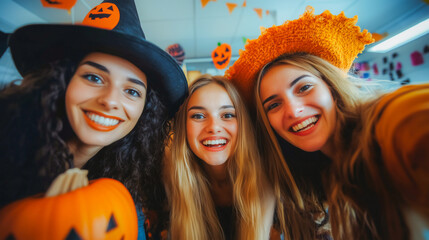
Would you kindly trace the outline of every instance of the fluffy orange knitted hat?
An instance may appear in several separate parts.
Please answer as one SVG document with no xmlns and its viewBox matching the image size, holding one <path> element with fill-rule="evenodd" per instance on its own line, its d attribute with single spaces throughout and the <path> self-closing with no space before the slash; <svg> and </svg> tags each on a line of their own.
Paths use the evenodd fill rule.
<svg viewBox="0 0 429 240">
<path fill-rule="evenodd" d="M 252 102 L 252 97 L 254 84 L 260 70 L 267 64 L 283 54 L 299 52 L 306 52 L 323 58 L 344 71 L 348 71 L 357 55 L 363 51 L 365 45 L 375 41 L 367 30 L 361 32 L 359 27 L 355 25 L 358 17 L 346 18 L 343 11 L 338 15 L 333 15 L 327 10 L 319 15 L 313 15 L 314 7 L 308 6 L 304 14 L 298 19 L 291 21 L 287 21 L 281 25 L 263 29 L 261 34 L 257 39 L 249 41 L 245 46 L 245 50 L 239 52 L 240 56 L 236 62 L 225 72 L 225 76 L 229 79 L 233 81 L 236 86 L 247 102 Z"/>
</svg>

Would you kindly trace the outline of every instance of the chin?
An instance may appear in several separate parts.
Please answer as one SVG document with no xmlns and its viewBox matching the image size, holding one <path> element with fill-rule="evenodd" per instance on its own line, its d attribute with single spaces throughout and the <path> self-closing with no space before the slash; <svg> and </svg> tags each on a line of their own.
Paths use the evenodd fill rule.
<svg viewBox="0 0 429 240">
<path fill-rule="evenodd" d="M 108 139 L 104 138 L 100 139 L 96 138 L 97 139 L 81 139 L 81 142 L 85 144 L 85 145 L 92 146 L 97 146 L 104 147 L 109 145 L 113 143 L 113 141 L 109 141 Z"/>
<path fill-rule="evenodd" d="M 212 159 L 208 161 L 205 162 L 209 165 L 212 166 L 220 166 L 226 163 L 228 161 L 224 159 Z"/>
<path fill-rule="evenodd" d="M 323 146 L 322 144 L 311 144 L 313 145 L 301 146 L 303 145 L 299 146 L 295 146 L 298 148 L 306 152 L 313 152 L 321 150 Z"/>
</svg>

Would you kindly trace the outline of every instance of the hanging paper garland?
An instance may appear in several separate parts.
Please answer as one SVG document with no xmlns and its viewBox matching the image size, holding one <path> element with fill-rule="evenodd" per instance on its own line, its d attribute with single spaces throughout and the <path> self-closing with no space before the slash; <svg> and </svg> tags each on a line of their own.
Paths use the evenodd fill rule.
<svg viewBox="0 0 429 240">
<path fill-rule="evenodd" d="M 56 8 L 67 10 L 69 10 L 76 4 L 77 0 L 40 0 L 43 6 L 43 7 Z"/>
<path fill-rule="evenodd" d="M 201 0 L 202 8 L 203 8 L 207 5 L 209 1 L 217 1 L 215 0 Z"/>
<path fill-rule="evenodd" d="M 215 48 L 212 52 L 212 59 L 214 64 L 217 69 L 223 69 L 227 67 L 230 61 L 232 53 L 231 51 L 231 47 L 229 44 L 225 43 L 221 44 L 222 43 L 218 43 L 218 47 Z"/>
<path fill-rule="evenodd" d="M 254 8 L 254 10 L 258 15 L 261 20 L 263 16 L 262 15 L 262 9 L 260 8 Z"/>
<path fill-rule="evenodd" d="M 388 34 L 386 33 L 381 34 L 377 33 L 371 33 L 372 37 L 374 38 L 375 42 L 379 41 L 386 37 Z"/>
<path fill-rule="evenodd" d="M 237 4 L 233 3 L 227 3 L 225 4 L 227 5 L 230 15 L 237 6 Z"/>
</svg>

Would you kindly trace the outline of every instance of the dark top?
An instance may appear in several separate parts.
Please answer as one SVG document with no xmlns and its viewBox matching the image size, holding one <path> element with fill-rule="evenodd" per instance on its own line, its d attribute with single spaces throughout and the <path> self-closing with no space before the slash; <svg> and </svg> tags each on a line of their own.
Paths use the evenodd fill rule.
<svg viewBox="0 0 429 240">
<path fill-rule="evenodd" d="M 234 239 L 235 232 L 236 228 L 236 217 L 232 206 L 217 206 L 216 208 L 216 212 L 225 237 L 225 240 L 230 240 Z"/>
</svg>

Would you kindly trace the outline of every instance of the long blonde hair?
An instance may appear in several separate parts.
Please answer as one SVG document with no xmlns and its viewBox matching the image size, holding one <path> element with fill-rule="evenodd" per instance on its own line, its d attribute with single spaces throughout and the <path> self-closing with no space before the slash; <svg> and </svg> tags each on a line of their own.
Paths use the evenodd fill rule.
<svg viewBox="0 0 429 240">
<path fill-rule="evenodd" d="M 171 147 L 171 157 L 167 159 L 165 166 L 166 186 L 171 209 L 170 216 L 170 233 L 171 239 L 225 239 L 224 235 L 215 210 L 215 206 L 210 191 L 210 183 L 195 154 L 191 151 L 186 138 L 186 123 L 188 102 L 193 93 L 200 88 L 209 84 L 217 84 L 225 88 L 236 110 L 238 128 L 237 141 L 232 155 L 227 161 L 227 170 L 233 186 L 233 206 L 235 210 L 237 222 L 236 229 L 236 238 L 241 239 L 262 239 L 267 238 L 269 230 L 264 228 L 264 203 L 271 192 L 263 171 L 260 171 L 261 164 L 253 129 L 242 100 L 231 83 L 220 76 L 209 76 L 205 75 L 198 79 L 191 85 L 189 90 L 190 96 L 185 101 L 176 115 L 173 122 L 174 134 Z"/>
<path fill-rule="evenodd" d="M 356 82 L 349 81 L 346 73 L 319 57 L 305 53 L 284 54 L 267 65 L 261 70 L 254 89 L 257 120 L 257 133 L 262 137 L 262 149 L 269 149 L 264 152 L 272 151 L 272 161 L 268 161 L 269 175 L 274 185 L 275 192 L 278 198 L 278 189 L 282 190 L 281 197 L 286 200 L 286 194 L 291 194 L 285 187 L 281 186 L 285 182 L 300 176 L 293 176 L 288 167 L 287 163 L 291 161 L 289 155 L 284 155 L 273 129 L 270 125 L 259 95 L 261 80 L 271 67 L 279 65 L 290 65 L 298 67 L 309 72 L 325 81 L 329 88 L 336 104 L 336 122 L 335 131 L 330 140 L 337 149 L 348 149 L 347 143 L 351 141 L 352 130 L 358 119 L 355 109 L 364 101 L 364 95 L 360 93 L 359 86 Z M 350 205 L 342 191 L 341 186 L 342 173 L 336 174 L 341 170 L 339 166 L 343 166 L 341 154 L 335 154 L 326 171 L 322 173 L 323 189 L 329 204 L 329 213 L 334 239 L 344 239 L 356 237 L 357 217 L 355 207 Z M 292 195 L 298 196 L 292 204 L 296 205 L 295 209 L 306 212 L 324 212 L 322 202 L 325 200 L 314 186 L 307 185 L 299 185 L 299 193 L 292 192 Z M 294 229 L 289 225 L 294 223 L 295 219 L 281 213 L 281 208 L 277 212 L 281 226 L 284 232 L 299 232 L 304 230 Z M 305 221 L 303 226 L 312 231 L 316 231 L 316 227 L 301 217 L 306 214 L 295 214 L 299 221 Z M 310 236 L 306 235 L 306 240 Z"/>
</svg>

